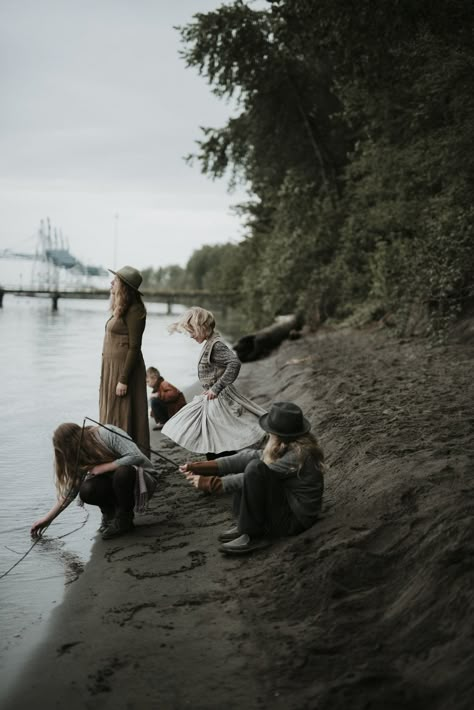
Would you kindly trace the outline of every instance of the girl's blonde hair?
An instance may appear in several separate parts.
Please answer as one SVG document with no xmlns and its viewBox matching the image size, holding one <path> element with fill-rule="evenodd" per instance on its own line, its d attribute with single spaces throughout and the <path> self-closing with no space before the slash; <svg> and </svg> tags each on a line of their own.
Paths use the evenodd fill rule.
<svg viewBox="0 0 474 710">
<path fill-rule="evenodd" d="M 309 432 L 294 439 L 283 439 L 274 434 L 270 434 L 264 448 L 262 459 L 267 465 L 275 462 L 288 452 L 294 452 L 297 458 L 300 467 L 304 464 L 308 457 L 312 458 L 320 469 L 324 471 L 324 454 L 315 436 Z"/>
<path fill-rule="evenodd" d="M 98 464 L 112 461 L 116 459 L 115 455 L 98 437 L 97 428 L 91 426 L 83 428 L 74 423 L 63 423 L 53 432 L 53 441 L 55 465 L 56 487 L 59 496 L 64 496 L 73 487 L 79 484 L 83 476 L 89 469 Z"/>
<path fill-rule="evenodd" d="M 146 309 L 142 299 L 139 293 L 129 286 L 119 277 L 115 276 L 117 286 L 111 295 L 110 304 L 110 310 L 115 317 L 121 317 L 126 314 L 130 306 L 134 303 L 139 303 L 142 311 L 140 318 L 145 318 L 146 314 Z"/>
<path fill-rule="evenodd" d="M 192 335 L 197 335 L 206 339 L 210 337 L 214 332 L 216 322 L 213 313 L 200 307 L 194 306 L 184 312 L 182 316 L 168 327 L 169 333 L 180 332 L 186 332 Z"/>
</svg>

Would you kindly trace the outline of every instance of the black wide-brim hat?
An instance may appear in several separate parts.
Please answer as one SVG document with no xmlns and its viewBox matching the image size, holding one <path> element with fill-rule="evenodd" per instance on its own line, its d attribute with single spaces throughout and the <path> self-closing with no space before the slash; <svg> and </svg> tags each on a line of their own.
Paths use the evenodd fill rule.
<svg viewBox="0 0 474 710">
<path fill-rule="evenodd" d="M 276 402 L 271 407 L 268 413 L 263 415 L 259 418 L 259 422 L 262 429 L 268 433 L 273 434 L 282 438 L 295 438 L 303 435 L 309 432 L 311 428 L 309 420 L 304 417 L 301 409 L 296 404 L 289 402 Z"/>
<path fill-rule="evenodd" d="M 139 290 L 139 286 L 141 285 L 143 278 L 141 274 L 138 270 L 133 267 L 127 265 L 123 267 L 117 271 L 113 271 L 112 269 L 107 269 L 112 273 L 120 278 L 123 282 L 143 296 L 143 294 Z"/>
</svg>

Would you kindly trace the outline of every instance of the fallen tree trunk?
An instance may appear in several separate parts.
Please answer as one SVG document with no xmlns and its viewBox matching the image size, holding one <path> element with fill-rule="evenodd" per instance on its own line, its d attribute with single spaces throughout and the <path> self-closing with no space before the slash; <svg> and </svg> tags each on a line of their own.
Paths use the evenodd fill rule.
<svg viewBox="0 0 474 710">
<path fill-rule="evenodd" d="M 293 315 L 279 316 L 273 324 L 252 334 L 246 335 L 240 338 L 233 346 L 234 349 L 242 362 L 247 362 L 256 360 L 266 356 L 280 344 L 284 339 L 289 338 L 294 339 L 300 337 L 300 333 L 304 320 L 301 314 Z"/>
</svg>

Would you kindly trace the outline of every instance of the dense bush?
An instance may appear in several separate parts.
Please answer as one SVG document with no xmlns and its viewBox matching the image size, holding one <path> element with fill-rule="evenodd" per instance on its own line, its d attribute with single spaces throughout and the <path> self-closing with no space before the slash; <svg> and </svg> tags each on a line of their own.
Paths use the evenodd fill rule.
<svg viewBox="0 0 474 710">
<path fill-rule="evenodd" d="M 415 310 L 424 310 L 431 328 L 444 328 L 473 296 L 474 255 L 472 191 L 474 180 L 474 47 L 472 40 L 474 5 L 460 0 L 362 0 L 357 3 L 341 0 L 268 0 L 261 10 L 252 3 L 234 0 L 209 13 L 196 15 L 191 23 L 181 29 L 184 59 L 189 66 L 198 68 L 219 96 L 233 96 L 239 109 L 221 129 L 205 129 L 196 156 L 204 172 L 214 177 L 231 176 L 231 184 L 240 179 L 251 188 L 249 202 L 239 207 L 247 230 L 243 243 L 204 248 L 195 253 L 187 266 L 188 282 L 208 288 L 230 287 L 240 296 L 240 305 L 252 325 L 263 325 L 280 313 L 302 309 L 309 323 L 363 313 L 378 317 L 385 313 L 402 330 Z"/>
</svg>

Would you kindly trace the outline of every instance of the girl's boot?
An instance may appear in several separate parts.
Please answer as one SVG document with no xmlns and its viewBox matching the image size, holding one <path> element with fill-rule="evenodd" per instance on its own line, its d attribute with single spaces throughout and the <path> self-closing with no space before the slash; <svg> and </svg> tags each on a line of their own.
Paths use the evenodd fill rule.
<svg viewBox="0 0 474 710">
<path fill-rule="evenodd" d="M 134 516 L 133 512 L 118 512 L 115 517 L 102 534 L 102 539 L 106 540 L 115 537 L 128 533 L 134 528 L 133 520 Z"/>
</svg>

